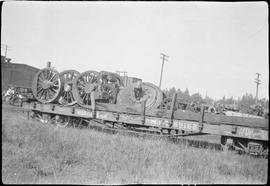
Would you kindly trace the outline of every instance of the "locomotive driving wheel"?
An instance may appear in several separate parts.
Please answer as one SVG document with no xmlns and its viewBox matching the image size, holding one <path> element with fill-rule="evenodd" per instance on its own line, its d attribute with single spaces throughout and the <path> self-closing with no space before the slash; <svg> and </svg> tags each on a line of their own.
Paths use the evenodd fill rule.
<svg viewBox="0 0 270 186">
<path fill-rule="evenodd" d="M 44 68 L 38 72 L 34 78 L 32 86 L 32 91 L 35 98 L 42 103 L 50 103 L 58 99 L 60 93 L 62 88 L 61 80 L 60 79 L 59 74 L 55 69 L 49 68 Z"/>
<path fill-rule="evenodd" d="M 89 70 L 91 71 L 87 71 L 81 74 L 75 78 L 72 91 L 73 95 L 79 104 L 86 105 L 91 105 L 91 92 L 96 90 L 98 85 L 98 80 L 97 75 L 98 77 L 98 72 Z"/>
<path fill-rule="evenodd" d="M 156 86 L 153 84 L 144 82 L 140 84 L 142 85 L 134 86 L 129 86 L 122 88 L 117 96 L 117 104 L 124 105 L 132 105 L 136 107 L 140 107 L 142 102 L 142 101 L 146 101 L 146 109 L 149 110 L 155 109 L 161 104 L 163 97 L 162 91 Z"/>
<path fill-rule="evenodd" d="M 79 75 L 80 73 L 78 71 L 74 70 L 68 70 L 64 71 L 59 74 L 62 82 L 63 84 L 63 89 L 62 91 L 59 99 L 58 102 L 63 105 L 72 105 L 76 103 L 77 101 L 74 96 L 72 92 L 74 81 Z"/>
</svg>

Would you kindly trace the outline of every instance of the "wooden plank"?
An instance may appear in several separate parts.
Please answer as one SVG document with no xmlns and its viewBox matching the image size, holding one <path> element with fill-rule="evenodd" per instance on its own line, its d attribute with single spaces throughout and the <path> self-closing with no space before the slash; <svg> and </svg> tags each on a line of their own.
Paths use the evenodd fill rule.
<svg viewBox="0 0 270 186">
<path fill-rule="evenodd" d="M 205 122 L 215 124 L 222 124 L 235 125 L 253 127 L 267 129 L 268 129 L 268 121 L 267 119 L 251 118 L 242 117 L 234 116 L 216 115 L 210 114 L 211 113 L 206 113 L 204 119 Z"/>
<path fill-rule="evenodd" d="M 96 103 L 96 110 L 108 111 L 113 112 L 128 113 L 132 114 L 136 114 L 140 115 L 141 113 L 141 108 L 139 107 L 133 107 L 125 105 L 106 104 L 104 103 Z"/>
<path fill-rule="evenodd" d="M 240 126 L 221 125 L 218 125 L 204 124 L 204 128 L 203 128 L 202 132 L 205 133 L 213 134 L 223 136 L 228 136 L 244 138 L 262 140 L 267 141 L 268 139 L 268 131 L 266 130 L 256 128 L 252 128 Z"/>
<path fill-rule="evenodd" d="M 251 127 L 260 128 L 268 130 L 268 119 L 250 118 L 249 118 L 234 116 L 216 115 L 208 113 L 205 113 L 203 122 L 205 123 L 219 125 L 223 124 L 232 125 L 244 126 Z M 130 106 L 122 105 L 108 104 L 100 103 L 96 103 L 96 110 L 99 111 L 103 111 L 120 113 L 133 114 L 135 118 L 136 116 L 137 115 L 141 116 L 141 108 L 135 108 Z M 195 113 L 191 111 L 179 110 L 178 110 L 173 113 L 173 118 L 177 120 L 183 120 L 199 122 L 201 118 L 201 114 L 199 113 Z M 163 110 L 158 109 L 150 111 L 146 111 L 145 116 L 170 119 L 170 114 L 172 113 L 168 110 Z M 47 107 L 45 106 L 40 106 L 44 104 L 37 104 L 38 107 Z M 91 105 L 89 108 L 90 112 L 92 110 Z"/>
<path fill-rule="evenodd" d="M 239 117 L 240 116 L 233 116 L 217 115 L 209 113 L 205 113 L 204 115 L 204 119 L 203 121 L 210 124 L 222 124 L 235 125 L 253 127 L 259 128 L 268 129 L 269 124 L 267 119 Z M 140 108 L 137 108 L 123 105 L 119 105 L 105 104 L 97 103 L 97 110 L 101 110 L 108 111 L 124 113 L 135 114 L 140 115 L 141 113 Z M 173 118 L 179 120 L 195 121 L 199 122 L 201 118 L 201 114 L 199 113 L 195 113 L 191 111 L 181 110 L 176 110 L 173 114 Z M 171 111 L 169 110 L 165 110 L 155 109 L 151 111 L 146 111 L 146 116 L 163 118 L 167 118 L 169 119 L 171 115 Z"/>
</svg>

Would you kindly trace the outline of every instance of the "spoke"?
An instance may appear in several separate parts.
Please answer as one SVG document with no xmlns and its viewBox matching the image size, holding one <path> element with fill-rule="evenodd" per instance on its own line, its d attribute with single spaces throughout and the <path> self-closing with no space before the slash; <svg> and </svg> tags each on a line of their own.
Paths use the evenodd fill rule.
<svg viewBox="0 0 270 186">
<path fill-rule="evenodd" d="M 85 87 L 85 84 L 81 83 L 76 84 L 78 85 L 79 88 L 79 86 L 83 88 Z"/>
<path fill-rule="evenodd" d="M 51 72 L 52 73 L 49 69 L 48 74 L 47 80 L 48 79 L 49 80 L 51 76 Z"/>
<path fill-rule="evenodd" d="M 68 102 L 70 103 L 72 100 L 70 93 L 71 92 L 67 92 L 69 98 Z"/>
<path fill-rule="evenodd" d="M 41 98 L 44 92 L 43 88 L 42 90 L 41 88 L 41 92 L 37 93 L 37 96 Z"/>
<path fill-rule="evenodd" d="M 48 92 L 48 97 L 49 99 L 53 98 L 53 95 L 51 90 L 49 88 L 47 92 Z"/>
<path fill-rule="evenodd" d="M 55 87 L 50 88 L 56 93 L 60 90 L 59 89 Z"/>
<path fill-rule="evenodd" d="M 41 97 L 45 99 L 43 100 L 46 100 L 46 90 L 44 90 Z"/>
<path fill-rule="evenodd" d="M 53 81 L 54 78 L 56 74 L 54 72 L 53 74 L 49 81 Z"/>
<path fill-rule="evenodd" d="M 50 90 L 55 93 L 58 93 L 56 92 L 58 91 L 53 88 L 50 89 Z"/>
<path fill-rule="evenodd" d="M 55 85 L 57 84 L 58 85 L 59 84 L 59 80 L 57 79 L 56 79 L 52 81 Z"/>
<path fill-rule="evenodd" d="M 68 92 L 66 93 L 67 97 L 67 102 L 69 102 L 69 93 Z"/>
<path fill-rule="evenodd" d="M 48 70 L 48 80 L 51 78 L 52 72 L 51 70 Z"/>
<path fill-rule="evenodd" d="M 67 72 L 64 77 L 65 77 L 65 81 L 69 81 L 69 74 Z"/>
<path fill-rule="evenodd" d="M 45 79 L 39 75 L 38 77 L 38 81 L 43 81 Z"/>
<path fill-rule="evenodd" d="M 82 100 L 84 101 L 87 94 L 85 93 L 83 96 Z"/>
<path fill-rule="evenodd" d="M 87 94 L 87 105 L 89 105 L 89 100 L 88 97 L 89 99 L 89 94 Z"/>
<path fill-rule="evenodd" d="M 75 101 L 72 93 L 70 91 L 71 102 Z"/>
<path fill-rule="evenodd" d="M 86 82 L 86 78 L 84 74 L 82 77 L 83 82 Z"/>
<path fill-rule="evenodd" d="M 45 99 L 48 100 L 48 90 L 46 88 Z"/>
<path fill-rule="evenodd" d="M 53 82 L 53 86 L 59 86 L 59 82 L 57 81 L 55 82 Z"/>
<path fill-rule="evenodd" d="M 38 91 L 37 89 L 37 94 L 39 94 L 42 90 L 42 89 L 41 87 Z"/>
<path fill-rule="evenodd" d="M 71 73 L 71 79 L 72 81 L 75 76 L 75 73 L 73 73 L 75 72 Z"/>
<path fill-rule="evenodd" d="M 66 91 L 64 91 L 63 97 L 66 101 Z"/>
<path fill-rule="evenodd" d="M 71 72 L 69 73 L 70 77 L 70 81 L 74 80 L 73 79 L 73 73 Z"/>
</svg>

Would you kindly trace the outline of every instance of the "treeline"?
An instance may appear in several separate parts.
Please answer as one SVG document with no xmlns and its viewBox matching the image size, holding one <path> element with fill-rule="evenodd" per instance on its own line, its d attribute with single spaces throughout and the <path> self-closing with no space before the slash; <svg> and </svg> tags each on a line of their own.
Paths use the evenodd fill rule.
<svg viewBox="0 0 270 186">
<path fill-rule="evenodd" d="M 213 105 L 219 104 L 228 105 L 234 105 L 238 107 L 239 109 L 243 110 L 248 109 L 248 108 L 256 103 L 256 101 L 255 96 L 254 98 L 252 94 L 245 93 L 243 96 L 236 99 L 232 97 L 226 98 L 224 95 L 222 99 L 216 100 L 213 99 L 207 96 L 204 97 L 199 93 L 190 94 L 188 89 L 185 89 L 185 91 L 182 91 L 179 89 L 176 90 L 173 86 L 173 88 L 163 90 L 163 94 L 164 93 L 166 97 L 172 97 L 174 93 L 177 93 L 179 99 L 185 100 L 187 102 L 194 102 Z M 269 109 L 269 100 L 268 100 L 264 98 L 258 100 L 258 104 L 259 104 L 264 108 Z"/>
</svg>

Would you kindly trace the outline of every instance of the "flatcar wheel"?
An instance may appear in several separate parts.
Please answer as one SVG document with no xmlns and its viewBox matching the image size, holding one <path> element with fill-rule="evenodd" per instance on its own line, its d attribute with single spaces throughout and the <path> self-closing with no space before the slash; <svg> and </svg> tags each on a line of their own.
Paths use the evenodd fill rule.
<svg viewBox="0 0 270 186">
<path fill-rule="evenodd" d="M 78 77 L 80 73 L 78 71 L 74 70 L 67 70 L 65 71 L 64 71 L 59 74 L 61 81 L 63 85 L 63 90 L 61 92 L 60 97 L 58 101 L 60 104 L 65 105 L 74 105 L 77 101 L 74 97 L 73 93 L 72 92 L 74 80 Z"/>
<path fill-rule="evenodd" d="M 60 93 L 62 88 L 61 79 L 60 81 L 59 73 L 55 70 L 51 68 L 46 68 L 39 71 L 34 78 L 32 86 L 32 91 L 35 98 L 42 103 L 50 103 L 58 99 Z"/>
<path fill-rule="evenodd" d="M 74 81 L 74 87 L 72 90 L 74 96 L 78 103 L 84 105 L 91 105 L 91 92 L 96 90 L 98 85 L 98 72 L 94 71 L 86 71 L 78 76 Z"/>
</svg>

